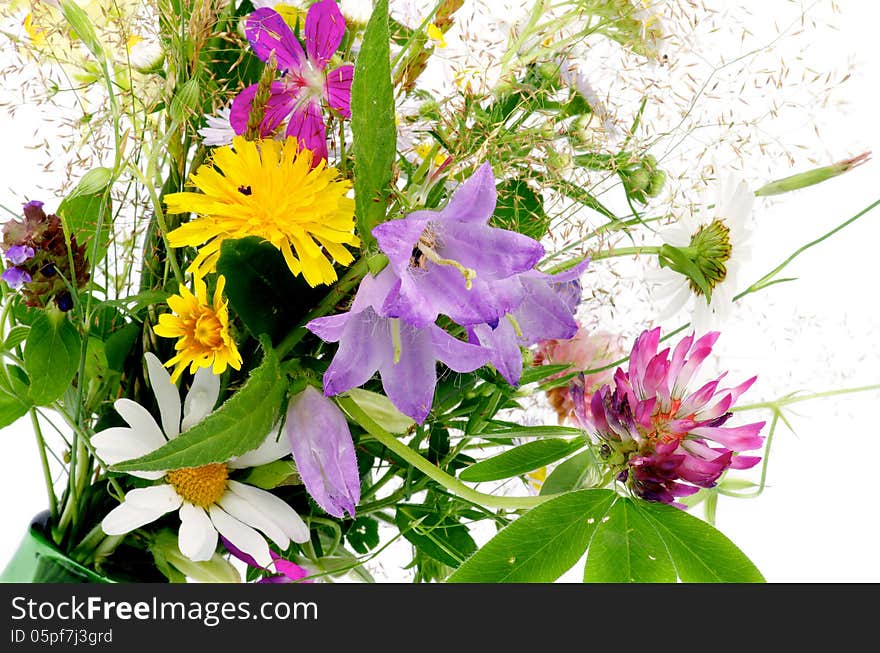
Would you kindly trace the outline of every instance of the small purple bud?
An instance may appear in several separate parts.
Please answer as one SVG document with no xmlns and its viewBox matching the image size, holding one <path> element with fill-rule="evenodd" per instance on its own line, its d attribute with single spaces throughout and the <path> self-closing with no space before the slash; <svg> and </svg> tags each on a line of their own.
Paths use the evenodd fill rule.
<svg viewBox="0 0 880 653">
<path fill-rule="evenodd" d="M 336 404 L 311 385 L 290 400 L 287 411 L 286 428 L 297 470 L 309 494 L 321 508 L 334 517 L 344 518 L 346 512 L 353 518 L 356 504 L 360 501 L 360 481 L 353 442 L 345 416 Z"/>
<path fill-rule="evenodd" d="M 47 263 L 40 271 L 46 278 L 50 278 L 54 277 L 57 272 L 56 266 L 52 263 Z"/>
<path fill-rule="evenodd" d="M 18 265 L 28 260 L 34 256 L 34 251 L 33 247 L 25 245 L 12 245 L 6 252 L 6 257 L 8 261 L 14 265 Z"/>
<path fill-rule="evenodd" d="M 73 303 L 72 298 L 69 292 L 65 290 L 58 294 L 55 298 L 55 302 L 57 306 L 61 311 L 65 312 L 70 311 L 73 307 Z"/>
<path fill-rule="evenodd" d="M 5 270 L 0 278 L 8 284 L 11 289 L 16 290 L 22 287 L 23 285 L 32 281 L 31 275 L 26 271 L 16 267 L 10 267 Z"/>
<path fill-rule="evenodd" d="M 30 201 L 24 205 L 23 210 L 25 217 L 31 220 L 40 220 L 45 219 L 46 215 L 42 208 L 44 203 L 40 201 Z"/>
</svg>

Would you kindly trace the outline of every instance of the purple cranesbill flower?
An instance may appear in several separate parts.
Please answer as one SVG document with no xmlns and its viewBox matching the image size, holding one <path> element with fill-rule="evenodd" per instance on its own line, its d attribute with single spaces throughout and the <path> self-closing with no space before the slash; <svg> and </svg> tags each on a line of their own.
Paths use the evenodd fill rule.
<svg viewBox="0 0 880 653">
<path fill-rule="evenodd" d="M 729 408 L 756 381 L 753 377 L 734 387 L 718 389 L 726 373 L 691 392 L 688 386 L 720 335 L 712 331 L 696 341 L 692 334 L 681 340 L 671 353 L 669 348 L 658 352 L 660 328 L 642 332 L 633 346 L 627 371 L 617 368 L 613 386 L 605 385 L 589 397 L 576 382 L 570 387 L 577 417 L 587 433 L 596 444 L 618 480 L 627 484 L 635 494 L 647 500 L 682 506 L 674 498 L 691 495 L 701 488 L 713 487 L 726 469 L 746 469 L 758 463 L 761 457 L 739 454 L 762 447 L 763 439 L 759 434 L 765 422 L 758 422 L 734 427 L 724 426 L 732 415 Z"/>
<path fill-rule="evenodd" d="M 350 101 L 354 66 L 346 64 L 327 71 L 328 62 L 340 45 L 346 28 L 344 18 L 334 0 L 323 0 L 309 7 L 305 21 L 305 51 L 279 13 L 270 8 L 259 8 L 247 18 L 245 32 L 255 54 L 265 62 L 273 51 L 283 78 L 273 83 L 260 130 L 262 137 L 271 136 L 289 115 L 286 135 L 297 139 L 301 146 L 314 152 L 314 165 L 327 158 L 326 129 L 322 111 L 322 101 L 344 118 L 351 118 Z M 237 135 L 245 132 L 257 88 L 255 84 L 244 89 L 234 100 L 231 107 L 230 122 Z"/>
<path fill-rule="evenodd" d="M 309 494 L 321 508 L 334 517 L 343 518 L 347 512 L 353 518 L 356 504 L 360 501 L 360 481 L 352 437 L 345 416 L 337 405 L 311 386 L 307 386 L 304 390 L 291 398 L 287 409 L 286 428 L 297 470 Z"/>
<path fill-rule="evenodd" d="M 0 277 L 4 281 L 6 282 L 11 289 L 16 290 L 22 287 L 23 285 L 32 281 L 32 277 L 28 272 L 17 267 L 9 267 L 4 271 Z"/>
<path fill-rule="evenodd" d="M 332 396 L 362 385 L 378 371 L 386 395 L 401 412 L 422 424 L 430 411 L 437 379 L 436 364 L 438 360 L 457 372 L 470 372 L 486 364 L 489 354 L 481 347 L 458 340 L 434 324 L 419 328 L 401 320 L 383 315 L 381 308 L 389 292 L 396 284 L 397 279 L 390 267 L 375 277 L 368 275 L 362 280 L 349 313 L 314 319 L 305 327 L 327 342 L 339 342 L 339 347 L 323 378 L 324 395 Z"/>
<path fill-rule="evenodd" d="M 269 551 L 275 571 L 262 566 L 250 555 L 240 550 L 221 534 L 219 539 L 223 545 L 232 556 L 246 563 L 248 566 L 268 572 L 273 575 L 262 577 L 257 583 L 291 583 L 298 582 L 311 583 L 311 580 L 304 580 L 309 574 L 308 570 L 284 558 L 271 549 Z"/>
<path fill-rule="evenodd" d="M 552 275 L 531 270 L 498 283 L 517 283 L 521 285 L 523 298 L 518 307 L 501 319 L 495 329 L 486 323 L 468 327 L 470 341 L 482 345 L 490 354 L 490 361 L 510 385 L 517 385 L 523 369 L 523 359 L 521 349 L 548 338 L 563 340 L 571 338 L 577 333 L 579 325 L 574 318 L 574 313 L 580 300 L 580 285 L 578 279 L 589 264 L 586 260 L 568 270 Z"/>
<path fill-rule="evenodd" d="M 545 249 L 535 240 L 516 232 L 488 226 L 488 221 L 496 205 L 495 181 L 490 164 L 485 163 L 458 188 L 442 211 L 423 210 L 410 213 L 403 219 L 386 222 L 375 227 L 372 232 L 398 278 L 382 308 L 382 313 L 402 320 L 415 327 L 425 327 L 434 323 L 440 313 L 461 325 L 488 323 L 494 326 L 502 316 L 515 308 L 523 298 L 519 284 L 492 284 L 494 282 L 531 269 L 543 255 Z"/>
<path fill-rule="evenodd" d="M 33 247 L 26 245 L 13 245 L 7 249 L 5 255 L 8 261 L 14 265 L 19 265 L 34 257 L 35 251 Z"/>
</svg>

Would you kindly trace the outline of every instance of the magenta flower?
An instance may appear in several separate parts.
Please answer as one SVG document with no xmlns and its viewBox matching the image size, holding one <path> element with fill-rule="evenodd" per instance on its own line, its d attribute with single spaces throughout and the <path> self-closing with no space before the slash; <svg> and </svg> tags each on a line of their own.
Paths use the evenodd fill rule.
<svg viewBox="0 0 880 653">
<path fill-rule="evenodd" d="M 579 278 L 589 263 L 585 260 L 572 268 L 554 275 L 545 274 L 533 269 L 494 285 L 516 283 L 522 287 L 522 300 L 518 307 L 500 320 L 494 329 L 488 323 L 468 327 L 470 341 L 480 345 L 489 352 L 490 361 L 510 385 L 517 385 L 523 369 L 523 359 L 521 348 L 535 344 L 544 338 L 569 339 L 577 333 L 578 324 L 574 317 L 574 313 L 580 301 L 580 287 Z"/>
<path fill-rule="evenodd" d="M 372 231 L 398 279 L 380 310 L 382 314 L 399 318 L 415 327 L 428 327 L 443 313 L 462 326 L 486 323 L 495 326 L 501 317 L 517 307 L 522 300 L 521 284 L 496 284 L 492 283 L 531 269 L 544 254 L 543 247 L 535 240 L 517 232 L 491 227 L 487 224 L 496 204 L 495 181 L 490 164 L 485 163 L 458 188 L 443 209 L 417 211 L 400 220 L 393 220 L 376 226 Z"/>
<path fill-rule="evenodd" d="M 360 481 L 353 441 L 345 416 L 337 405 L 311 386 L 307 386 L 304 390 L 291 398 L 287 409 L 286 428 L 297 470 L 309 494 L 321 508 L 334 517 L 344 518 L 346 512 L 353 518 L 356 504 L 360 501 Z"/>
<path fill-rule="evenodd" d="M 323 377 L 324 395 L 332 396 L 362 385 L 378 371 L 386 395 L 399 410 L 419 423 L 423 423 L 431 408 L 437 379 L 436 364 L 438 360 L 457 372 L 470 372 L 488 362 L 488 353 L 481 347 L 458 340 L 434 324 L 421 328 L 383 314 L 382 307 L 389 292 L 396 285 L 397 279 L 390 268 L 386 268 L 377 277 L 367 276 L 362 281 L 348 313 L 314 319 L 305 327 L 327 342 L 339 342 L 339 348 Z"/>
<path fill-rule="evenodd" d="M 761 448 L 764 439 L 759 434 L 764 421 L 733 427 L 724 426 L 732 415 L 729 408 L 756 381 L 755 376 L 735 387 L 719 389 L 719 384 L 726 373 L 690 393 L 686 388 L 710 352 L 720 333 L 710 332 L 695 342 L 693 336 L 685 337 L 670 354 L 670 348 L 657 352 L 660 328 L 644 332 L 638 337 L 631 352 L 628 372 L 619 367 L 614 375 L 614 387 L 605 384 L 588 399 L 583 388 L 574 383 L 570 389 L 577 417 L 592 440 L 600 446 L 600 452 L 615 473 L 617 480 L 625 482 L 635 494 L 647 500 L 682 506 L 674 498 L 691 495 L 701 488 L 713 487 L 727 468 L 744 469 L 754 466 L 761 457 L 739 455 L 740 452 Z"/>
<path fill-rule="evenodd" d="M 326 129 L 322 109 L 323 102 L 346 119 L 351 117 L 350 102 L 353 66 L 348 64 L 326 71 L 329 61 L 341 43 L 346 27 L 344 19 L 335 0 L 323 0 L 309 7 L 305 21 L 305 52 L 289 27 L 275 10 L 261 7 L 248 16 L 245 32 L 256 55 L 263 61 L 267 61 L 274 50 L 279 71 L 283 74 L 282 79 L 274 82 L 260 129 L 263 137 L 272 135 L 289 115 L 286 136 L 297 138 L 301 145 L 315 153 L 314 163 L 327 158 Z M 230 122 L 237 135 L 245 132 L 257 88 L 255 84 L 244 89 L 234 100 L 231 107 Z"/>
<path fill-rule="evenodd" d="M 312 580 L 304 580 L 309 574 L 308 570 L 292 562 L 285 559 L 271 549 L 269 551 L 275 571 L 259 565 L 254 558 L 236 547 L 221 534 L 219 539 L 232 556 L 244 562 L 251 567 L 268 572 L 273 575 L 265 576 L 256 582 L 261 583 L 293 583 L 297 582 L 312 583 Z"/>
</svg>

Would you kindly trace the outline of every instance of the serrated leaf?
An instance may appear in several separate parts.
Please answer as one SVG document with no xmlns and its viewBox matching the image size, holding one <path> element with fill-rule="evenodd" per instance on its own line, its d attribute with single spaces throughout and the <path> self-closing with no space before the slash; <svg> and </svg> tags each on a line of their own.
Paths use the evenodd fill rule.
<svg viewBox="0 0 880 653">
<path fill-rule="evenodd" d="M 612 491 L 601 489 L 572 492 L 550 499 L 527 512 L 509 524 L 460 566 L 446 581 L 452 583 L 524 583 L 545 583 L 555 581 L 581 558 L 595 529 L 619 495 Z"/>
<path fill-rule="evenodd" d="M 675 567 L 664 542 L 653 526 L 635 506 L 631 499 L 619 498 L 600 521 L 589 543 L 584 571 L 584 582 L 676 582 Z"/>
<path fill-rule="evenodd" d="M 498 184 L 497 188 L 498 196 L 496 207 L 489 223 L 493 226 L 515 231 L 535 239 L 540 240 L 546 233 L 549 226 L 550 219 L 544 210 L 542 198 L 532 189 L 524 179 L 507 179 Z"/>
<path fill-rule="evenodd" d="M 53 314 L 43 311 L 36 316 L 31 325 L 31 329 L 23 351 L 24 366 L 30 380 L 30 397 L 36 405 L 47 405 L 61 397 L 69 386 L 78 368 L 80 353 L 80 334 L 67 318 L 65 314 Z"/>
<path fill-rule="evenodd" d="M 588 450 L 577 454 L 559 464 L 548 476 L 542 485 L 539 494 L 544 495 L 551 495 L 600 485 L 601 473 L 592 451 Z"/>
<path fill-rule="evenodd" d="M 547 439 L 530 442 L 510 449 L 490 458 L 481 461 L 462 470 L 458 477 L 463 481 L 474 482 L 498 480 L 509 478 L 534 470 L 567 456 L 584 447 L 586 443 L 582 440 L 572 442 L 561 439 Z"/>
<path fill-rule="evenodd" d="M 261 365 L 252 371 L 250 377 L 244 385 L 218 409 L 190 429 L 156 450 L 142 457 L 119 463 L 112 467 L 112 471 L 146 471 L 176 469 L 186 467 L 196 467 L 217 462 L 224 462 L 259 446 L 276 423 L 286 385 L 282 381 L 278 359 L 270 349 L 265 351 Z"/>
<path fill-rule="evenodd" d="M 640 501 L 636 504 L 643 516 L 654 527 L 666 546 L 679 578 L 684 582 L 765 582 L 763 575 L 741 550 L 727 537 L 709 524 L 677 508 L 663 504 Z"/>
<path fill-rule="evenodd" d="M 388 13 L 388 0 L 377 0 L 365 30 L 362 45 L 355 64 L 351 90 L 351 125 L 353 136 L 354 170 L 354 186 L 358 233 L 364 250 L 370 250 L 375 241 L 371 233 L 372 228 L 384 220 L 386 214 L 396 148 L 396 129 L 393 88 L 391 79 Z"/>
<path fill-rule="evenodd" d="M 424 554 L 451 567 L 457 567 L 478 548 L 464 525 L 447 516 L 439 514 L 427 506 L 400 504 L 395 515 L 395 522 L 403 536 Z"/>
</svg>

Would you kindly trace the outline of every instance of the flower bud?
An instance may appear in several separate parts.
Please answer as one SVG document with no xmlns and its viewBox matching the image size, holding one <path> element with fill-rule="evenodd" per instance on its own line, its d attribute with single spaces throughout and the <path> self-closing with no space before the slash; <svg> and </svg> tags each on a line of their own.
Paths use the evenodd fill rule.
<svg viewBox="0 0 880 653">
<path fill-rule="evenodd" d="M 818 184 L 844 173 L 868 161 L 870 157 L 871 152 L 865 152 L 860 155 L 843 160 L 827 166 L 817 168 L 790 176 L 768 183 L 755 192 L 755 196 L 768 196 L 781 194 Z"/>
</svg>

